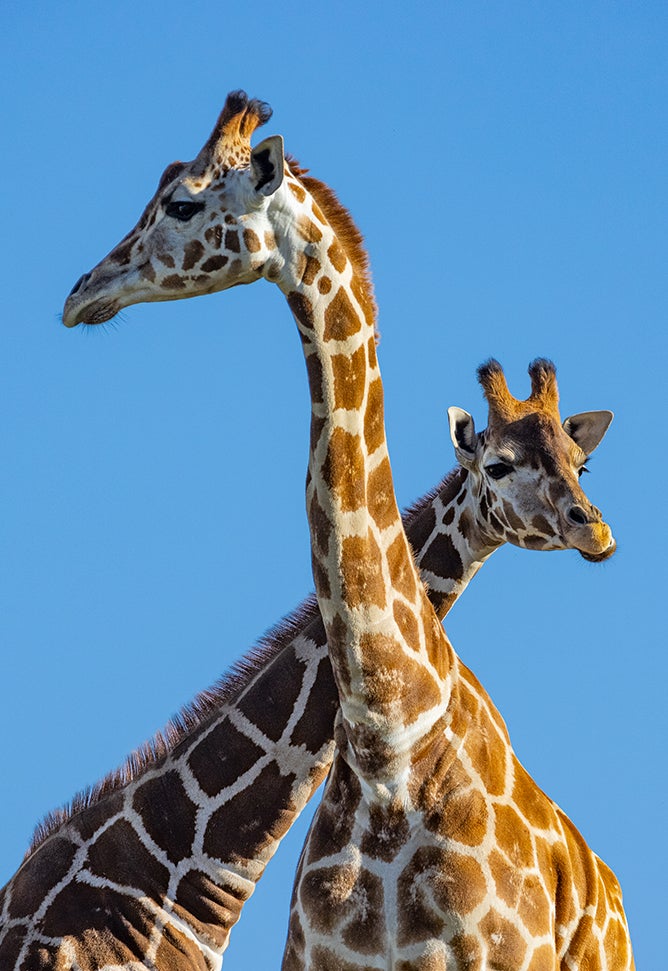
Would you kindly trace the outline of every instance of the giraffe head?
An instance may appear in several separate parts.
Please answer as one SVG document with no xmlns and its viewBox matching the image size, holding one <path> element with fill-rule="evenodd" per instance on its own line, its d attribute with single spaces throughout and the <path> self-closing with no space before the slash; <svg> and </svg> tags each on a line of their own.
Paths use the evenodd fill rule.
<svg viewBox="0 0 668 971">
<path fill-rule="evenodd" d="M 155 193 L 135 227 L 99 264 L 77 281 L 66 302 L 63 315 L 65 326 L 72 327 L 79 323 L 98 324 L 110 319 L 122 308 L 138 302 L 171 300 L 212 293 L 271 274 L 272 257 L 276 254 L 276 239 L 266 219 L 266 209 L 283 180 L 286 168 L 281 136 L 271 136 L 252 149 L 250 139 L 255 129 L 271 117 L 270 107 L 238 90 L 229 95 L 211 135 L 195 159 L 188 163 L 174 162 L 165 169 Z"/>
<path fill-rule="evenodd" d="M 539 358 L 529 366 L 531 393 L 527 400 L 517 400 L 509 392 L 501 366 L 493 359 L 478 368 L 478 376 L 489 406 L 488 428 L 476 434 L 472 416 L 458 408 L 449 408 L 450 431 L 458 460 L 470 472 L 477 501 L 478 525 L 491 536 L 527 548 L 546 550 L 575 548 L 588 560 L 601 561 L 612 555 L 616 547 L 610 528 L 603 521 L 600 511 L 591 504 L 580 485 L 579 477 L 586 468 L 586 460 L 602 439 L 613 417 L 611 411 L 590 411 L 570 416 L 562 422 L 559 415 L 556 370 L 551 362 Z"/>
</svg>

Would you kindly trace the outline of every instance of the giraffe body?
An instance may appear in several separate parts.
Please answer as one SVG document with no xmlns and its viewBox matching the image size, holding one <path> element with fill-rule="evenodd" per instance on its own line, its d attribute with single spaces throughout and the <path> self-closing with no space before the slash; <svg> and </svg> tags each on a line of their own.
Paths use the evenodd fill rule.
<svg viewBox="0 0 668 971">
<path fill-rule="evenodd" d="M 327 189 L 284 163 L 280 139 L 267 139 L 251 151 L 249 136 L 266 115 L 260 105 L 232 95 L 211 137 L 194 163 L 169 168 L 136 230 L 76 286 L 65 307 L 64 323 L 100 322 L 131 302 L 192 296 L 265 277 L 281 286 L 297 322 L 307 362 L 312 403 L 311 446 L 307 495 L 315 583 L 340 699 L 335 766 L 302 859 L 285 962 L 287 968 L 463 968 L 632 967 L 630 949 L 617 881 L 515 761 L 502 721 L 484 692 L 457 659 L 431 607 L 416 570 L 396 506 L 383 427 L 382 387 L 375 352 L 375 309 L 361 244 L 353 224 Z M 610 532 L 580 491 L 576 475 L 578 422 L 574 423 L 570 470 L 552 497 L 549 516 L 534 516 L 530 546 L 551 534 L 592 558 L 605 558 L 615 549 Z M 558 440 L 567 433 L 557 421 L 554 373 L 541 361 L 532 372 L 532 398 L 542 412 L 534 432 Z M 506 394 L 499 367 L 489 366 L 482 380 L 496 418 L 526 427 L 526 408 Z M 526 443 L 516 428 L 490 466 L 503 479 L 513 480 Z M 454 414 L 454 434 L 466 462 L 476 453 L 465 418 Z M 513 519 L 502 499 L 503 519 Z"/>
</svg>

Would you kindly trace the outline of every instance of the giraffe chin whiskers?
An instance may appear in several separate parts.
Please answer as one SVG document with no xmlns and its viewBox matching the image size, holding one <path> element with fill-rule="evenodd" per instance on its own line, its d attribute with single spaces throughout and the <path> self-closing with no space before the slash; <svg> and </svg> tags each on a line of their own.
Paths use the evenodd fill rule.
<svg viewBox="0 0 668 971">
<path fill-rule="evenodd" d="M 593 553 L 582 550 L 577 550 L 583 558 L 589 562 L 598 563 L 604 562 L 611 557 L 616 552 L 617 546 L 616 541 L 613 539 L 609 547 L 605 550 L 599 553 Z"/>
</svg>

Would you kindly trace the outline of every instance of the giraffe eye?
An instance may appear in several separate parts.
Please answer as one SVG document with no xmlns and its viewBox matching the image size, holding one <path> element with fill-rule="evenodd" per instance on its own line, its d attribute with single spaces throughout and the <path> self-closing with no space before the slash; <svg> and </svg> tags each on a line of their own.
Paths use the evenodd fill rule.
<svg viewBox="0 0 668 971">
<path fill-rule="evenodd" d="M 493 463 L 485 467 L 485 470 L 492 479 L 497 480 L 504 477 L 513 471 L 513 467 L 508 464 L 500 462 Z"/>
<path fill-rule="evenodd" d="M 165 211 L 167 216 L 172 217 L 184 222 L 190 220 L 194 214 L 204 208 L 204 203 L 183 200 L 185 201 L 170 201 L 165 206 Z"/>
</svg>

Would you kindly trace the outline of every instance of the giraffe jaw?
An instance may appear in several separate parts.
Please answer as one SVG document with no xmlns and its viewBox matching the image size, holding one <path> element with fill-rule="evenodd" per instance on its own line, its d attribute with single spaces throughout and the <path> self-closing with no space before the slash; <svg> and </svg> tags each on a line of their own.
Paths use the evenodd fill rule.
<svg viewBox="0 0 668 971">
<path fill-rule="evenodd" d="M 62 321 L 66 327 L 72 328 L 81 323 L 89 325 L 95 325 L 103 323 L 114 317 L 121 308 L 120 303 L 116 300 L 102 298 L 87 304 L 76 306 L 68 300 L 65 305 Z"/>
<path fill-rule="evenodd" d="M 613 538 L 607 549 L 599 553 L 593 553 L 582 550 L 577 550 L 586 561 L 597 563 L 605 561 L 615 553 L 617 546 L 616 542 Z"/>
</svg>

